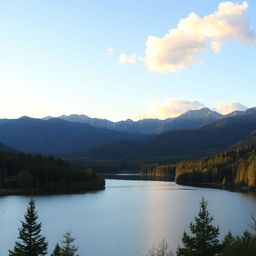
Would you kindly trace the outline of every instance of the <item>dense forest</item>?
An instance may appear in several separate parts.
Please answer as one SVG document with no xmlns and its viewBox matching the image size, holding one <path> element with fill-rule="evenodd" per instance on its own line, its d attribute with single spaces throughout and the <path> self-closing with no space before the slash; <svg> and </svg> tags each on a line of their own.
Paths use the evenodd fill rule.
<svg viewBox="0 0 256 256">
<path fill-rule="evenodd" d="M 242 147 L 237 147 L 231 150 L 220 153 L 204 158 L 198 160 L 188 161 L 183 161 L 177 164 L 176 165 L 176 182 L 179 184 L 202 184 L 206 183 L 210 185 L 211 184 L 222 185 L 225 187 L 248 188 L 254 190 L 256 187 L 256 145 L 250 145 Z"/>
<path fill-rule="evenodd" d="M 44 193 L 62 193 L 77 192 L 91 190 L 103 189 L 105 185 L 104 178 L 90 169 L 86 170 L 75 168 L 66 161 L 49 156 L 47 157 L 40 155 L 35 155 L 20 153 L 8 153 L 0 152 L 0 194 L 29 194 L 33 193 L 37 194 Z"/>
<path fill-rule="evenodd" d="M 171 179 L 172 180 L 176 179 L 175 178 L 175 171 L 176 169 L 174 164 L 167 164 L 163 165 L 153 164 L 149 164 L 147 165 L 143 165 L 140 170 L 140 173 L 149 177 L 166 177 Z"/>
<path fill-rule="evenodd" d="M 214 155 L 196 160 L 192 160 L 182 161 L 176 164 L 163 164 L 165 165 L 153 164 L 143 165 L 140 169 L 140 173 L 141 173 L 147 176 L 156 177 L 167 177 L 173 181 L 175 176 L 176 183 L 186 185 L 200 185 L 230 188 L 256 190 L 256 147 L 255 143 L 250 145 L 237 147 L 230 150 L 215 154 Z"/>
</svg>

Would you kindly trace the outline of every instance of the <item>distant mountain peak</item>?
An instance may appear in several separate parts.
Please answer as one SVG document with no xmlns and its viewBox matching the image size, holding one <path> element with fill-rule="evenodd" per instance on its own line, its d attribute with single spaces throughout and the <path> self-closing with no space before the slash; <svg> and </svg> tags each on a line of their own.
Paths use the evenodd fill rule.
<svg viewBox="0 0 256 256">
<path fill-rule="evenodd" d="M 213 119 L 217 119 L 222 117 L 222 115 L 221 114 L 206 107 L 205 107 L 198 110 L 190 110 L 186 112 L 182 115 L 176 118 L 207 118 L 212 117 Z"/>
<path fill-rule="evenodd" d="M 207 107 L 204 107 L 198 110 L 191 110 L 193 111 L 206 112 L 214 112 L 212 110 Z"/>
<path fill-rule="evenodd" d="M 20 120 L 26 120 L 35 119 L 37 118 L 33 118 L 25 115 L 17 119 Z"/>
</svg>

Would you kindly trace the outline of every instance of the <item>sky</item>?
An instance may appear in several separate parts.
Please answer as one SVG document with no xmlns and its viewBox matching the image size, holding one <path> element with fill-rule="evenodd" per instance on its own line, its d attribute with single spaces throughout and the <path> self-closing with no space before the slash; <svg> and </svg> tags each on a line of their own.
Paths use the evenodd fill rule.
<svg viewBox="0 0 256 256">
<path fill-rule="evenodd" d="M 0 0 L 0 118 L 17 118 L 25 115 L 33 117 L 56 116 L 64 114 L 83 114 L 93 117 L 104 118 L 116 121 L 131 118 L 135 120 L 145 118 L 165 118 L 177 116 L 188 110 L 208 107 L 223 114 L 256 106 L 255 100 L 256 90 L 256 1 L 180 0 L 73 0 L 21 0 Z"/>
</svg>

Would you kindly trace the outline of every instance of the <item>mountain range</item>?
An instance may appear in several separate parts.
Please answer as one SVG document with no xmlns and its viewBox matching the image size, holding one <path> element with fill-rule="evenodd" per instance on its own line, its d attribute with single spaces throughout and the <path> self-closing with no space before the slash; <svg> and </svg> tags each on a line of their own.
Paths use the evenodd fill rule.
<svg viewBox="0 0 256 256">
<path fill-rule="evenodd" d="M 0 143 L 0 151 L 7 151 L 13 148 L 19 151 L 34 153 L 50 154 L 68 157 L 72 156 L 72 160 L 80 159 L 80 161 L 88 163 L 111 162 L 110 166 L 114 163 L 121 163 L 125 165 L 135 165 L 147 163 L 172 163 L 186 159 L 192 159 L 211 154 L 231 147 L 235 145 L 242 145 L 256 142 L 256 108 L 249 109 L 245 111 L 236 111 L 228 115 L 224 116 L 207 108 L 189 111 L 175 118 L 170 118 L 165 120 L 151 119 L 146 119 L 138 121 L 126 120 L 127 121 L 114 122 L 104 119 L 91 118 L 84 115 L 79 115 L 61 116 L 57 118 L 49 117 L 42 119 L 24 117 L 17 119 L 0 119 Z"/>
<path fill-rule="evenodd" d="M 99 128 L 83 123 L 79 123 L 71 122 L 56 118 L 45 120 L 26 117 L 22 117 L 22 118 L 10 120 L 0 124 L 0 142 L 18 150 L 29 153 L 37 153 L 59 155 L 65 155 L 81 151 L 96 145 L 122 139 L 136 139 L 142 136 L 124 132 L 119 132 L 104 128 Z"/>
<path fill-rule="evenodd" d="M 177 117 L 173 118 L 169 118 L 164 120 L 154 119 L 145 119 L 134 121 L 130 119 L 123 121 L 114 122 L 106 119 L 92 118 L 85 115 L 70 115 L 68 116 L 64 115 L 57 117 L 57 118 L 72 122 L 85 123 L 96 127 L 103 128 L 107 128 L 112 130 L 132 133 L 147 134 L 157 134 L 165 132 L 171 130 L 176 130 L 196 127 L 200 125 L 204 124 L 210 121 L 219 119 L 224 116 L 220 114 L 207 108 L 203 108 L 199 110 L 191 110 Z M 54 117 L 49 116 L 44 118 L 45 120 L 49 120 Z"/>
<path fill-rule="evenodd" d="M 256 143 L 256 108 L 253 108 L 246 111 L 237 113 L 224 118 L 209 122 L 201 126 L 195 128 L 171 131 L 156 135 L 136 141 L 124 140 L 110 143 L 86 150 L 82 155 L 85 159 L 107 161 L 136 161 L 140 163 L 166 163 L 164 162 L 173 163 L 182 160 L 196 158 L 214 153 L 228 148 L 238 144 L 251 143 Z"/>
</svg>

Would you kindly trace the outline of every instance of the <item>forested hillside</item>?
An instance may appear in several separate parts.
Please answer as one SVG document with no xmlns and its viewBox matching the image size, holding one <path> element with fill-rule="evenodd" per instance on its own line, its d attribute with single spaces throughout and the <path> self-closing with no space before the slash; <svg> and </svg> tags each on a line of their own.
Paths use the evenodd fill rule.
<svg viewBox="0 0 256 256">
<path fill-rule="evenodd" d="M 65 161 L 51 157 L 44 157 L 40 155 L 34 155 L 19 153 L 2 153 L 0 155 L 0 194 L 15 194 L 48 193 L 61 193 L 76 192 L 90 190 L 95 190 L 104 188 L 105 183 L 103 177 L 92 170 L 84 170 L 75 168 Z"/>
<path fill-rule="evenodd" d="M 205 184 L 203 183 L 221 185 L 230 187 L 247 187 L 251 189 L 256 188 L 256 145 L 249 145 L 247 146 L 234 148 L 234 149 L 213 155 L 208 157 L 197 160 L 191 161 L 184 161 L 176 164 L 176 182 L 179 184 Z"/>
</svg>

